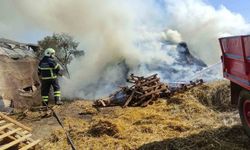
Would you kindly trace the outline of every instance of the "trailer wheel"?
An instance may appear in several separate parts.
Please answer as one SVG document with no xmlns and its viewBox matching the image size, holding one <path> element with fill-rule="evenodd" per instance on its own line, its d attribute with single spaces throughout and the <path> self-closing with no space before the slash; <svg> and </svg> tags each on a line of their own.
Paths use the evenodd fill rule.
<svg viewBox="0 0 250 150">
<path fill-rule="evenodd" d="M 241 92 L 239 96 L 239 101 L 238 105 L 239 113 L 243 127 L 247 135 L 250 137 L 250 92 L 245 90 Z"/>
</svg>

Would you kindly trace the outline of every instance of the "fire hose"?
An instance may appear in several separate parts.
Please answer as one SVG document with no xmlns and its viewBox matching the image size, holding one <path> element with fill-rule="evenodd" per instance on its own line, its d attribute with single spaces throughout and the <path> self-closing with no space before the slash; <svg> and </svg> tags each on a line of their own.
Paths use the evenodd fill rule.
<svg viewBox="0 0 250 150">
<path fill-rule="evenodd" d="M 54 110 L 53 109 L 52 107 L 46 106 L 48 110 L 49 109 L 52 111 L 53 115 L 56 119 L 57 121 L 64 131 L 66 135 L 68 143 L 71 145 L 72 150 L 76 150 L 75 146 L 72 139 L 69 134 L 67 130 L 65 129 L 63 124 L 61 120 Z"/>
<path fill-rule="evenodd" d="M 168 82 L 168 84 L 174 87 L 175 87 L 185 84 L 189 84 L 191 80 L 192 81 L 199 79 L 204 79 L 200 76 L 203 74 L 208 71 L 212 70 L 217 67 L 219 66 L 217 65 L 221 65 L 221 61 L 218 62 L 207 67 L 195 73 L 195 75 L 191 76 L 188 81 L 186 80 L 183 81 L 183 80 L 178 81 L 174 82 Z"/>
<path fill-rule="evenodd" d="M 207 67 L 203 69 L 198 72 L 192 77 L 189 79 L 192 80 L 199 78 L 199 76 L 203 74 L 203 73 L 207 71 L 212 70 L 217 67 L 217 66 L 222 64 L 222 62 L 220 61 Z"/>
</svg>

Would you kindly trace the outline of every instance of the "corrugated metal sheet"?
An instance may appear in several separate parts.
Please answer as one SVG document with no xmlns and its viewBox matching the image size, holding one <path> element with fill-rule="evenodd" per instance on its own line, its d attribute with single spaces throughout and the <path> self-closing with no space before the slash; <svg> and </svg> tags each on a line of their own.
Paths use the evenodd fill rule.
<svg viewBox="0 0 250 150">
<path fill-rule="evenodd" d="M 0 55 L 4 55 L 12 58 L 20 58 L 31 57 L 35 58 L 36 57 L 33 51 L 26 49 L 28 50 L 18 49 L 20 48 L 13 49 L 9 49 L 4 47 L 0 47 Z"/>
<path fill-rule="evenodd" d="M 36 57 L 34 51 L 30 48 L 28 44 L 27 45 L 22 43 L 17 42 L 6 39 L 0 38 L 0 55 L 5 56 L 7 56 L 13 59 L 19 59 L 27 57 L 31 57 L 34 58 Z"/>
</svg>

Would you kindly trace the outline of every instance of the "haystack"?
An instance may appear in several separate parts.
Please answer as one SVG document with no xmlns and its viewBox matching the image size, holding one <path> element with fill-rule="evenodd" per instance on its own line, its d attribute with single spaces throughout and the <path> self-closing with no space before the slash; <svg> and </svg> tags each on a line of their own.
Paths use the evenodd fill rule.
<svg viewBox="0 0 250 150">
<path fill-rule="evenodd" d="M 22 108 L 29 107 L 36 104 L 40 103 L 40 84 L 39 79 L 37 73 L 37 65 L 38 61 L 35 56 L 34 52 L 38 47 L 34 45 L 28 44 L 24 44 L 9 40 L 0 38 L 0 77 L 1 75 L 0 82 L 0 108 L 11 106 L 15 108 Z"/>
</svg>

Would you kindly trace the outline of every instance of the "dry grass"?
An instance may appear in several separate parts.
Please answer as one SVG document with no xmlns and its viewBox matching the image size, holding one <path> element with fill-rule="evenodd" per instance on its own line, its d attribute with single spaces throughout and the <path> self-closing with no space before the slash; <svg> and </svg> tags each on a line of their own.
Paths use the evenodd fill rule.
<svg viewBox="0 0 250 150">
<path fill-rule="evenodd" d="M 230 103 L 231 99 L 230 98 L 230 85 L 229 81 L 225 80 L 220 80 L 222 81 L 217 81 L 212 83 L 206 84 L 203 85 L 192 89 L 189 91 L 190 95 L 192 95 L 203 104 L 209 107 L 219 111 L 231 111 L 233 107 Z"/>
<path fill-rule="evenodd" d="M 176 95 L 170 99 L 166 100 L 161 99 L 154 104 L 144 108 L 138 107 L 131 107 L 123 109 L 119 107 L 103 108 L 98 111 L 92 107 L 92 101 L 76 101 L 55 109 L 64 121 L 65 126 L 69 132 L 75 144 L 78 149 L 94 150 L 111 149 L 113 150 L 142 149 L 224 149 L 222 148 L 230 149 L 230 142 L 232 149 L 246 149 L 250 148 L 247 143 L 249 143 L 240 126 L 232 127 L 225 127 L 222 122 L 218 111 L 214 111 L 213 107 L 219 107 L 219 105 L 213 105 L 214 102 L 220 101 L 226 99 L 228 94 L 228 83 L 223 82 L 219 83 L 203 85 L 185 93 Z M 66 150 L 71 149 L 67 143 L 65 135 L 59 125 L 43 142 L 43 149 L 55 149 Z M 238 141 L 231 137 L 238 137 Z M 228 103 L 223 101 L 220 105 Z M 203 105 L 208 103 L 210 107 Z M 220 92 L 226 92 L 221 95 Z M 209 104 L 211 100 L 211 105 Z"/>
<path fill-rule="evenodd" d="M 65 118 L 65 125 L 69 127 L 72 138 L 73 137 L 77 147 L 88 149 L 134 149 L 138 148 L 142 145 L 150 142 L 163 140 L 167 138 L 182 137 L 195 133 L 199 133 L 200 131 L 219 127 L 218 119 L 213 111 L 200 104 L 192 97 L 181 94 L 173 98 L 181 102 L 181 104 L 170 103 L 166 103 L 166 100 L 160 100 L 155 104 L 145 108 L 129 108 L 123 109 L 118 107 L 112 108 L 105 108 L 95 115 L 93 115 L 90 122 L 85 122 L 84 119 L 74 118 Z M 53 148 L 68 149 L 68 146 L 65 145 L 66 139 L 64 138 L 54 143 L 49 144 L 48 148 Z M 56 133 L 60 137 L 64 137 L 63 133 L 59 134 L 57 130 Z M 103 126 L 103 130 L 99 129 Z M 109 129 L 110 133 L 106 133 Z"/>
</svg>

